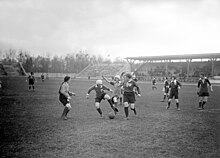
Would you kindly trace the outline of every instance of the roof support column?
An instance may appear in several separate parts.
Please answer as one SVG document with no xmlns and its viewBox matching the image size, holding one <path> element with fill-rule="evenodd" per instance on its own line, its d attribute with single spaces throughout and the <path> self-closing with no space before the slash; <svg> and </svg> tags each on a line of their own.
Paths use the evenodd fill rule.
<svg viewBox="0 0 220 158">
<path fill-rule="evenodd" d="M 190 65 L 190 63 L 192 59 L 186 59 L 187 63 L 187 78 L 189 78 Z"/>
<path fill-rule="evenodd" d="M 211 65 L 212 63 L 211 68 L 211 75 L 212 77 L 216 74 L 214 74 L 214 69 L 215 61 L 218 59 L 216 58 L 212 58 L 211 61 Z"/>
<path fill-rule="evenodd" d="M 136 60 L 130 59 L 126 59 L 130 66 L 130 72 L 134 71 L 133 70 L 133 65 L 135 61 Z"/>
<path fill-rule="evenodd" d="M 168 61 L 166 59 L 165 64 L 165 71 L 167 77 L 168 74 Z"/>
</svg>

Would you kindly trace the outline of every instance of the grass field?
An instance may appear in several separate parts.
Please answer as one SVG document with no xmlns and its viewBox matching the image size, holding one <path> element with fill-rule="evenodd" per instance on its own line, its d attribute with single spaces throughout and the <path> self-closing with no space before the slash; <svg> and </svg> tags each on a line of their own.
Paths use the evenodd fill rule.
<svg viewBox="0 0 220 158">
<path fill-rule="evenodd" d="M 62 80 L 60 79 L 53 79 L 47 80 L 43 83 L 39 80 L 36 85 L 36 92 L 28 92 L 28 86 L 23 77 L 17 78 L 0 78 L 3 82 L 3 87 L 0 91 L 0 157 L 26 157 L 31 158 L 36 157 L 79 158 L 83 157 L 94 158 L 148 158 L 153 157 L 157 158 L 164 157 L 170 158 L 177 157 L 201 158 L 206 157 L 215 158 L 219 157 L 220 133 L 219 127 L 220 119 L 220 94 L 220 86 L 213 86 L 214 92 L 212 92 L 204 111 L 197 111 L 198 102 L 198 98 L 195 92 L 196 85 L 184 85 L 180 91 L 180 111 L 176 110 L 175 102 L 172 102 L 170 110 L 166 110 L 166 102 L 160 102 L 163 96 L 162 85 L 157 85 L 157 90 L 151 91 L 151 83 L 139 83 L 143 97 L 137 99 L 136 104 L 137 114 L 136 116 L 129 110 L 130 120 L 124 120 L 124 111 L 123 106 L 119 106 L 119 112 L 115 119 L 111 120 L 106 116 L 111 111 L 110 107 L 106 101 L 102 101 L 101 106 L 104 115 L 104 119 L 100 119 L 94 105 L 94 92 L 91 93 L 90 99 L 86 99 L 86 95 L 88 88 L 94 84 L 94 81 L 82 80 L 72 80 L 70 85 L 71 89 L 77 95 L 71 99 L 72 108 L 70 112 L 71 118 L 64 120 L 60 119 L 63 107 L 58 100 L 58 89 Z M 112 85 L 104 84 L 110 87 Z"/>
</svg>

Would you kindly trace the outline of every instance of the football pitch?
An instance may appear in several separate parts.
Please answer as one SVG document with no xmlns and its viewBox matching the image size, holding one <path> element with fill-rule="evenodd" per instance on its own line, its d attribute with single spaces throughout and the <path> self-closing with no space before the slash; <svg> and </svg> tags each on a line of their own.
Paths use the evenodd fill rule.
<svg viewBox="0 0 220 158">
<path fill-rule="evenodd" d="M 94 80 L 72 79 L 70 83 L 70 91 L 77 93 L 70 101 L 72 108 L 69 114 L 70 119 L 66 120 L 59 119 L 63 110 L 63 106 L 58 99 L 58 93 L 59 87 L 63 79 L 50 79 L 42 82 L 38 79 L 35 92 L 28 91 L 28 84 L 25 82 L 26 78 L 20 77 L 5 78 L 1 78 L 4 87 L 0 91 L 0 157 L 45 158 L 45 157 L 58 158 L 144 158 L 149 158 L 153 157 L 158 158 L 173 158 L 178 157 L 201 158 L 206 157 L 215 158 L 219 157 L 220 134 L 220 86 L 213 85 L 214 92 L 211 92 L 204 111 L 197 110 L 198 106 L 198 98 L 196 92 L 196 84 L 183 84 L 182 88 L 179 93 L 180 106 L 181 110 L 177 112 L 174 100 L 172 101 L 170 109 L 166 110 L 167 102 L 159 102 L 163 99 L 162 84 L 157 84 L 157 90 L 151 90 L 151 83 L 139 82 L 142 96 L 136 99 L 136 105 L 137 115 L 134 115 L 133 111 L 129 111 L 130 120 L 124 120 L 125 115 L 123 106 L 119 104 L 119 112 L 114 119 L 108 119 L 108 113 L 112 111 L 107 101 L 103 100 L 100 105 L 104 115 L 103 119 L 100 118 L 94 104 L 95 93 L 92 91 L 89 99 L 85 99 L 88 88 L 95 84 Z M 113 89 L 113 87 L 104 81 L 105 85 Z"/>
</svg>

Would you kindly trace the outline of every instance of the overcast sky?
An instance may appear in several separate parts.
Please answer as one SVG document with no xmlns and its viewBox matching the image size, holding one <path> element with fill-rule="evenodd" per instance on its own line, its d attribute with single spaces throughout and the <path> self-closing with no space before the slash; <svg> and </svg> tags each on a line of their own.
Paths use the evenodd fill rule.
<svg viewBox="0 0 220 158">
<path fill-rule="evenodd" d="M 92 53 L 98 53 L 104 56 L 116 57 L 160 55 L 175 54 L 214 53 L 220 53 L 220 0 L 0 0 L 0 49 L 9 47 L 20 48 L 42 55 L 48 53 L 52 55 L 58 55 L 70 53 L 82 49 Z"/>
</svg>

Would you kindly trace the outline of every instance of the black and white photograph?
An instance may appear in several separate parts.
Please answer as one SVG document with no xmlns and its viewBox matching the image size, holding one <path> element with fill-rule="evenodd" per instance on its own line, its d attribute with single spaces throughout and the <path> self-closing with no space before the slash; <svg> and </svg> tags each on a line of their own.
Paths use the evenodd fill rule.
<svg viewBox="0 0 220 158">
<path fill-rule="evenodd" d="M 7 158 L 166 158 L 220 158 L 220 153 L 220 13 L 220 0 L 0 0 L 0 158 Z"/>
</svg>

